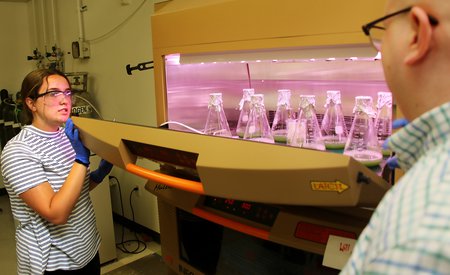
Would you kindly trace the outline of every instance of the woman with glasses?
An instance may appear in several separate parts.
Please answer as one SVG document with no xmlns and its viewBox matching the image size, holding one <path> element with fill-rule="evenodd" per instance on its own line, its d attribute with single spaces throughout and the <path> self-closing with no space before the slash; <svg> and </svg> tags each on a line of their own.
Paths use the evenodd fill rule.
<svg viewBox="0 0 450 275">
<path fill-rule="evenodd" d="M 24 128 L 6 144 L 1 156 L 1 168 L 5 186 L 9 195 L 13 214 L 19 224 L 16 230 L 16 246 L 18 274 L 59 274 L 63 273 L 78 274 L 100 274 L 100 268 L 98 251 L 100 243 L 100 237 L 96 227 L 94 211 L 89 196 L 89 190 L 102 181 L 112 168 L 112 164 L 102 161 L 98 169 L 90 174 L 89 167 L 89 151 L 82 143 L 70 118 L 72 102 L 72 91 L 67 77 L 59 71 L 47 69 L 39 69 L 28 74 L 22 82 L 21 94 L 23 102 Z M 65 128 L 61 127 L 65 122 Z"/>
<path fill-rule="evenodd" d="M 400 167 L 406 172 L 385 196 L 376 209 L 369 223 L 360 236 L 349 260 L 341 274 L 450 274 L 450 37 L 450 1 L 440 0 L 387 0 L 387 15 L 363 26 L 364 33 L 369 36 L 375 48 L 380 51 L 386 80 L 400 109 L 410 123 L 390 137 L 389 145 L 396 154 Z"/>
</svg>

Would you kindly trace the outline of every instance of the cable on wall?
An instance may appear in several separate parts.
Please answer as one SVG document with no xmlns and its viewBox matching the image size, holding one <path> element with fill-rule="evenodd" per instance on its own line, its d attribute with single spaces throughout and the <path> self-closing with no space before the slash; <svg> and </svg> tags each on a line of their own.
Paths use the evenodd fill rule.
<svg viewBox="0 0 450 275">
<path fill-rule="evenodd" d="M 88 41 L 92 43 L 99 41 L 108 36 L 112 33 L 116 31 L 128 22 L 143 6 L 145 4 L 146 0 L 143 0 L 141 4 L 137 7 L 135 11 L 130 14 L 125 20 L 109 31 L 102 35 L 98 37 L 91 39 L 85 39 Z"/>
<path fill-rule="evenodd" d="M 125 235 L 124 237 L 125 231 L 124 226 L 122 223 L 121 239 L 120 243 L 116 243 L 116 247 L 122 251 L 123 253 L 134 254 L 138 254 L 146 250 L 147 246 L 145 242 L 140 240 L 139 239 L 137 234 L 135 230 L 134 233 L 135 239 L 133 240 L 125 240 Z M 109 176 L 110 181 L 111 180 L 115 180 L 117 183 L 118 188 L 119 186 L 119 193 L 121 209 L 122 216 L 125 217 L 124 214 L 123 201 L 122 197 L 122 193 L 119 180 L 114 176 Z M 132 221 L 135 222 L 134 209 L 132 205 L 132 194 L 138 190 L 135 187 L 130 193 L 129 199 L 130 207 L 132 214 Z M 129 250 L 126 246 L 128 244 L 133 243 L 137 243 L 137 247 L 133 250 Z M 141 247 L 142 244 L 142 249 Z"/>
</svg>

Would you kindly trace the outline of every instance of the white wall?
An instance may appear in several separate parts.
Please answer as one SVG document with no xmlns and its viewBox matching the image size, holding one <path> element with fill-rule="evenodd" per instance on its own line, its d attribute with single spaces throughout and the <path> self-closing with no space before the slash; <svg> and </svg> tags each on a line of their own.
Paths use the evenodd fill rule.
<svg viewBox="0 0 450 275">
<path fill-rule="evenodd" d="M 30 33 L 28 15 L 28 7 L 26 3 L 0 2 L 0 76 L 0 89 L 6 89 L 11 94 L 15 94 L 20 90 L 21 80 L 26 73 L 32 69 L 32 64 L 27 61 L 27 55 L 31 55 Z M 4 188 L 2 179 L 0 174 L 0 188 Z"/>
<path fill-rule="evenodd" d="M 28 9 L 28 5 L 24 3 L 0 2 L 0 76 L 0 89 L 7 89 L 10 94 L 18 92 L 24 75 L 32 69 L 32 64 L 27 60 L 27 56 L 32 54 L 30 35 Z"/>
<path fill-rule="evenodd" d="M 4 54 L 8 46 L 15 50 L 20 45 L 21 52 L 12 71 L 7 72 L 15 78 L 8 85 L 18 90 L 24 76 L 28 72 L 33 61 L 19 61 L 32 53 L 33 48 L 37 47 L 44 52 L 56 44 L 64 53 L 65 72 L 89 72 L 88 90 L 104 119 L 122 122 L 154 126 L 156 121 L 153 70 L 134 71 L 132 76 L 126 74 L 125 66 L 130 63 L 133 67 L 139 63 L 152 60 L 152 50 L 150 17 L 153 12 L 153 2 L 149 0 L 82 0 L 82 5 L 86 6 L 86 11 L 82 12 L 84 37 L 90 42 L 90 59 L 73 59 L 71 53 L 72 42 L 79 40 L 80 32 L 77 10 L 77 0 L 33 0 L 26 3 L 0 3 L 1 22 L 14 22 L 14 31 L 8 31 L 0 43 L 0 53 Z M 132 219 L 129 203 L 129 194 L 136 185 L 142 190 L 132 200 L 136 222 L 159 233 L 156 198 L 144 189 L 145 180 L 114 167 L 112 174 L 118 178 L 121 186 L 125 217 Z M 118 186 L 112 186 L 113 212 L 121 214 Z M 2 60 L 0 71 L 3 77 L 10 66 L 5 66 Z M 150 168 L 155 168 L 150 162 L 141 160 L 140 165 Z M 10 12 L 4 12 L 4 6 L 14 11 L 15 15 Z M 3 41 L 11 41 L 12 45 L 4 45 Z M 55 24 L 53 24 L 52 9 L 55 13 Z M 122 5 L 127 1 L 130 5 Z"/>
</svg>

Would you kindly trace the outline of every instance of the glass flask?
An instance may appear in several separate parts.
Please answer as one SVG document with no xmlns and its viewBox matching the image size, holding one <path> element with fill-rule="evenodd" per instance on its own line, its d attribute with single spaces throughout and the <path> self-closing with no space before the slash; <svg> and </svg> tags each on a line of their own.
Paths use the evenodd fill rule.
<svg viewBox="0 0 450 275">
<path fill-rule="evenodd" d="M 287 89 L 278 90 L 278 94 L 277 109 L 275 113 L 273 122 L 271 130 L 274 137 L 275 142 L 282 143 L 286 143 L 287 135 L 287 122 L 290 117 L 291 113 L 290 101 L 291 97 L 291 90 Z"/>
<path fill-rule="evenodd" d="M 299 147 L 312 149 L 319 150 L 325 150 L 325 146 L 323 141 L 319 124 L 317 119 L 315 107 L 315 95 L 300 95 L 300 99 L 298 115 L 297 121 L 292 139 L 289 141 L 289 145 Z"/>
<path fill-rule="evenodd" d="M 340 91 L 336 90 L 327 91 L 327 98 L 325 106 L 326 110 L 321 124 L 321 131 L 324 141 L 325 145 L 327 149 L 344 149 L 348 134 L 348 132 L 344 118 L 341 101 L 341 96 Z"/>
<path fill-rule="evenodd" d="M 381 148 L 376 135 L 373 118 L 375 115 L 372 105 L 372 97 L 368 96 L 357 96 L 355 99 L 355 106 L 353 112 L 354 115 L 352 124 L 344 151 L 344 154 L 351 156 L 362 163 L 367 166 L 376 166 L 381 162 L 382 158 Z"/>
<path fill-rule="evenodd" d="M 244 135 L 244 139 L 246 139 L 263 142 L 270 143 L 274 143 L 274 139 L 268 121 L 264 104 L 264 94 L 255 94 L 251 96 L 251 107 L 249 119 Z"/>
<path fill-rule="evenodd" d="M 240 114 L 239 117 L 236 130 L 236 134 L 241 138 L 243 138 L 245 131 L 249 118 L 251 106 L 251 96 L 254 95 L 254 89 L 243 89 L 243 95 L 239 105 Z"/>
<path fill-rule="evenodd" d="M 375 122 L 375 127 L 378 140 L 379 144 L 381 147 L 385 141 L 392 133 L 392 94 L 389 92 L 378 92 L 377 106 L 377 112 Z M 390 155 L 391 151 L 387 149 L 382 150 L 383 155 Z"/>
<path fill-rule="evenodd" d="M 231 133 L 227 119 L 223 108 L 222 93 L 211 93 L 208 105 L 208 113 L 206 122 L 204 130 L 204 134 L 210 135 L 219 136 L 231 137 Z"/>
</svg>

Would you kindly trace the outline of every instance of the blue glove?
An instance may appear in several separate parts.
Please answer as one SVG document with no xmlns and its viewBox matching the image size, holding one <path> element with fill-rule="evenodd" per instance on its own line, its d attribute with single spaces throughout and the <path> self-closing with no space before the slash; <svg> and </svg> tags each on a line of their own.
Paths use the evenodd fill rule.
<svg viewBox="0 0 450 275">
<path fill-rule="evenodd" d="M 400 168 L 399 163 L 398 165 L 398 160 L 396 156 L 392 156 L 387 159 L 386 164 L 390 169 Z M 398 120 L 394 120 L 392 125 L 393 129 L 397 129 L 403 127 L 409 123 L 410 122 L 406 119 L 396 119 Z M 388 149 L 388 146 L 389 138 L 384 141 L 383 146 L 382 144 L 383 149 Z"/>
<path fill-rule="evenodd" d="M 101 183 L 106 176 L 110 173 L 113 167 L 113 165 L 107 161 L 103 159 L 100 162 L 98 169 L 90 173 L 90 179 L 96 183 Z"/>
<path fill-rule="evenodd" d="M 393 157 L 389 157 L 386 162 L 386 165 L 392 170 L 397 169 L 395 168 L 400 168 L 399 163 L 398 165 L 398 160 L 396 156 L 391 156 Z"/>
<path fill-rule="evenodd" d="M 392 125 L 393 129 L 397 129 L 405 126 L 410 122 L 408 120 L 403 118 L 404 119 L 400 119 L 394 120 Z"/>
<path fill-rule="evenodd" d="M 72 146 L 75 151 L 76 155 L 75 160 L 88 167 L 90 163 L 89 159 L 90 155 L 90 151 L 83 144 L 79 137 L 79 134 L 78 129 L 75 128 L 72 120 L 70 118 L 66 121 L 65 128 L 65 133 L 71 143 Z"/>
</svg>

